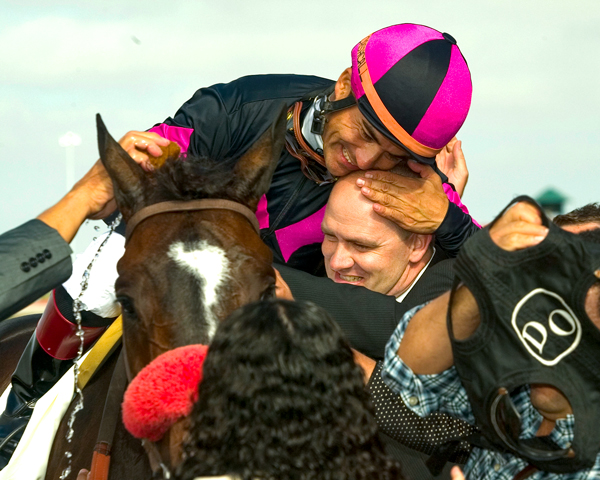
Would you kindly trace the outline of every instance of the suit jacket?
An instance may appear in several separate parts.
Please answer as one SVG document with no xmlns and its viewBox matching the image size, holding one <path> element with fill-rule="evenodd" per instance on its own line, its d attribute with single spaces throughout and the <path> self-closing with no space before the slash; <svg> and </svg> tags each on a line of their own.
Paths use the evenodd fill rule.
<svg viewBox="0 0 600 480">
<path fill-rule="evenodd" d="M 295 299 L 311 301 L 323 307 L 342 328 L 352 347 L 375 359 L 383 358 L 386 344 L 404 313 L 416 306 L 432 300 L 452 288 L 454 259 L 443 259 L 444 255 L 438 250 L 427 269 L 402 302 L 398 303 L 394 297 L 374 292 L 362 287 L 336 283 L 326 278 L 316 277 L 279 265 L 275 265 L 290 288 Z M 439 480 L 450 479 L 450 463 L 446 464 L 440 475 L 434 478 L 424 463 L 435 447 L 427 438 L 431 429 L 442 429 L 440 444 L 444 442 L 444 434 L 448 439 L 470 426 L 448 416 L 423 419 L 407 407 L 380 379 L 381 364 L 379 362 L 367 388 L 372 398 L 376 417 L 380 430 L 380 437 L 388 454 L 402 463 L 404 474 L 415 480 Z M 469 453 L 461 451 L 453 457 L 453 461 L 463 461 Z"/>
<path fill-rule="evenodd" d="M 410 309 L 435 298 L 451 288 L 453 279 L 452 266 L 454 261 L 445 259 L 445 254 L 438 249 L 429 266 L 407 295 L 402 303 L 398 303 L 394 297 L 371 291 L 363 287 L 346 284 L 338 284 L 327 278 L 313 276 L 282 265 L 275 265 L 290 288 L 295 299 L 310 301 L 324 308 L 342 328 L 352 347 L 373 359 L 383 359 L 386 345 L 403 315 Z"/>
<path fill-rule="evenodd" d="M 0 320 L 7 318 L 17 312 L 69 278 L 72 270 L 71 257 L 71 249 L 57 231 L 39 220 L 34 219 L 12 230 L 0 235 Z"/>
</svg>

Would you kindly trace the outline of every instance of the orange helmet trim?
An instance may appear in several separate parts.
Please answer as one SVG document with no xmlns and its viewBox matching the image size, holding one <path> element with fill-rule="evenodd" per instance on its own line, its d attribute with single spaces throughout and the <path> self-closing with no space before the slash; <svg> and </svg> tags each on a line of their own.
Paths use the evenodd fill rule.
<svg viewBox="0 0 600 480">
<path fill-rule="evenodd" d="M 370 35 L 360 42 L 359 48 L 357 54 L 357 61 L 359 76 L 363 88 L 371 106 L 378 117 L 389 131 L 407 148 L 413 152 L 424 157 L 435 157 L 442 149 L 433 149 L 418 142 L 402 128 L 387 109 L 380 98 L 371 80 L 366 59 L 365 51 Z"/>
</svg>

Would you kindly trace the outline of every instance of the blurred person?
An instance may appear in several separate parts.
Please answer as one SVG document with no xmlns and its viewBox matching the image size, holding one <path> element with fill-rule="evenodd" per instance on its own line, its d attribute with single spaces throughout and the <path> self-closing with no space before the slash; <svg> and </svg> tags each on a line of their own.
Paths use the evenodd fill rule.
<svg viewBox="0 0 600 480">
<path fill-rule="evenodd" d="M 376 434 L 377 428 L 362 381 L 361 371 L 354 362 L 352 352 L 340 330 L 324 310 L 310 303 L 273 300 L 248 305 L 231 314 L 218 328 L 203 365 L 203 379 L 199 389 L 199 398 L 193 409 L 191 433 L 184 447 L 184 458 L 175 477 L 181 480 L 190 480 L 200 476 L 225 475 L 242 479 L 301 479 L 305 478 L 370 479 L 401 479 L 400 466 L 385 454 Z"/>
</svg>

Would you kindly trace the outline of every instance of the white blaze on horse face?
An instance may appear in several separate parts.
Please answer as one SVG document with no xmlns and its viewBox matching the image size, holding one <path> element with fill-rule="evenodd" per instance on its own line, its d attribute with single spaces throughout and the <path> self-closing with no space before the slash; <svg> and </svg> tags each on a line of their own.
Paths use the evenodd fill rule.
<svg viewBox="0 0 600 480">
<path fill-rule="evenodd" d="M 217 292 L 220 286 L 228 277 L 229 263 L 224 250 L 205 241 L 200 241 L 191 250 L 186 248 L 183 242 L 176 242 L 171 245 L 168 255 L 180 266 L 200 280 L 202 298 L 203 296 L 205 318 L 208 325 L 208 331 L 209 339 L 212 339 L 218 325 L 218 321 L 213 311 L 213 306 L 217 304 L 218 296 Z"/>
</svg>

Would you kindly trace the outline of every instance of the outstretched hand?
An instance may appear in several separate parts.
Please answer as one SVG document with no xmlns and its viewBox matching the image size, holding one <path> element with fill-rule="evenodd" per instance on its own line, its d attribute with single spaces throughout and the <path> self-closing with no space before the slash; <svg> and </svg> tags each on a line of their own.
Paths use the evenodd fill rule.
<svg viewBox="0 0 600 480">
<path fill-rule="evenodd" d="M 103 219 L 116 210 L 112 181 L 102 163 L 99 159 L 92 167 L 71 189 L 59 202 L 40 214 L 37 218 L 56 230 L 68 244 L 72 240 L 85 219 Z M 119 142 L 135 161 L 142 164 L 146 170 L 154 170 L 148 155 L 142 152 L 146 152 L 154 158 L 178 153 L 178 147 L 168 149 L 168 153 L 163 154 L 162 147 L 169 147 L 171 142 L 154 133 L 144 132 L 129 132 Z"/>
<path fill-rule="evenodd" d="M 540 213 L 536 207 L 526 202 L 519 202 L 510 207 L 498 220 L 490 229 L 490 236 L 496 245 L 507 251 L 514 251 L 537 245 L 545 238 L 548 233 L 548 228 L 542 225 Z"/>
<path fill-rule="evenodd" d="M 85 218 L 94 219 L 103 219 L 116 210 L 112 182 L 99 159 L 85 176 L 74 185 L 70 193 L 80 198 L 89 208 Z M 137 132 L 131 131 L 121 138 L 119 142 L 129 155 L 147 171 L 153 170 L 154 168 L 148 154 L 155 158 L 162 156 L 164 148 L 168 147 L 171 142 L 155 133 L 147 132 Z"/>
<path fill-rule="evenodd" d="M 449 200 L 443 190 L 441 179 L 430 166 L 421 164 L 409 159 L 408 164 L 409 168 L 419 174 L 421 178 L 412 178 L 400 175 L 387 171 L 371 170 L 366 172 L 364 178 L 357 179 L 357 184 L 361 189 L 362 194 L 374 202 L 373 208 L 375 212 L 406 230 L 414 233 L 425 234 L 430 234 L 435 232 L 443 221 L 448 209 Z"/>
<path fill-rule="evenodd" d="M 464 154 L 462 148 L 462 142 L 455 137 L 436 155 L 436 163 L 439 169 L 448 177 L 448 181 L 453 184 L 459 196 L 462 197 L 468 180 L 469 175 Z"/>
</svg>

